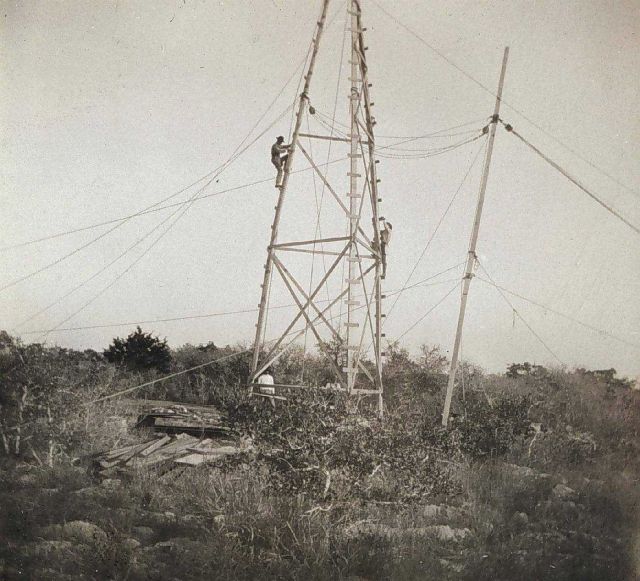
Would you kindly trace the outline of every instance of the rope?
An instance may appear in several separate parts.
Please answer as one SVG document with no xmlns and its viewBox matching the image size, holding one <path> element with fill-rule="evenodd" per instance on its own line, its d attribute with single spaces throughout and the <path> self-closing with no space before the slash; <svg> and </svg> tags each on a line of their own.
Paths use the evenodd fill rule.
<svg viewBox="0 0 640 581">
<path fill-rule="evenodd" d="M 474 130 L 447 134 L 446 132 L 452 131 L 471 125 L 476 125 L 486 119 L 482 119 L 476 120 L 464 123 L 430 133 L 417 135 L 392 135 L 376 133 L 376 140 L 380 138 L 387 139 L 398 139 L 412 141 L 434 138 L 448 138 L 468 133 Z M 316 113 L 326 120 L 328 120 L 329 116 L 316 109 Z M 334 122 L 343 127 L 348 128 L 347 125 L 338 121 Z"/>
<path fill-rule="evenodd" d="M 320 223 L 321 214 L 326 186 L 325 182 L 329 168 L 325 166 L 324 180 L 322 180 L 322 186 L 319 204 L 318 201 L 315 171 L 313 175 L 314 195 L 317 211 L 314 239 L 322 237 Z M 342 71 L 347 27 L 347 19 L 345 16 L 340 57 L 334 101 L 333 114 L 333 121 L 335 122 Z M 313 283 L 316 253 L 316 243 L 314 242 L 312 250 L 312 263 L 311 267 L 308 293 L 310 296 Z M 304 381 L 305 362 L 306 358 L 308 333 L 308 324 L 305 328 L 303 355 L 303 360 L 301 374 L 301 381 Z M 331 154 L 331 150 L 333 142 L 329 141 L 326 160 L 328 161 Z M 313 150 L 312 139 L 309 138 L 309 154 L 313 159 Z M 323 267 L 325 276 L 327 272 L 325 255 L 323 253 L 322 258 Z M 329 290 L 328 283 L 325 281 L 325 288 L 327 295 L 329 299 Z M 308 112 L 307 111 L 307 128 L 310 133 Z M 322 244 L 320 249 L 324 250 L 324 244 Z M 331 318 L 332 312 L 330 308 L 329 313 Z M 333 130 L 330 135 L 333 136 Z"/>
<path fill-rule="evenodd" d="M 640 197 L 640 193 L 634 190 L 618 179 L 595 164 L 575 149 L 569 146 L 544 128 L 520 110 L 503 98 L 500 98 L 501 102 L 554 141 L 596 170 L 629 192 Z M 388 17 L 420 42 L 426 46 L 441 58 L 473 83 L 492 96 L 497 97 L 494 91 L 485 85 L 458 65 L 439 50 L 429 43 L 421 36 L 382 7 L 377 0 L 371 1 Z"/>
<path fill-rule="evenodd" d="M 571 321 L 588 329 L 609 337 L 615 340 L 632 347 L 640 348 L 640 345 L 626 340 L 610 332 L 587 323 L 550 307 L 544 304 L 535 301 L 515 292 L 484 278 L 477 276 L 476 278 L 482 282 L 495 287 L 511 295 L 521 299 L 540 308 Z"/>
<path fill-rule="evenodd" d="M 90 405 L 118 397 L 125 394 L 130 393 L 139 389 L 185 374 L 198 369 L 250 352 L 253 349 L 247 349 L 243 351 L 227 355 L 205 363 L 197 365 L 188 369 L 173 373 L 158 379 L 155 379 L 139 385 L 134 386 L 106 396 L 104 396 L 93 400 L 84 405 Z"/>
<path fill-rule="evenodd" d="M 435 228 L 405 281 L 403 286 L 406 288 L 412 277 L 433 241 L 453 204 L 476 163 L 483 149 L 482 145 L 476 153 L 467 171 L 440 218 Z M 401 294 L 399 294 L 387 313 L 387 318 L 390 316 L 397 303 L 401 296 Z M 484 148 L 487 145 L 485 141 Z"/>
<path fill-rule="evenodd" d="M 640 234 L 640 228 L 632 223 L 617 211 L 601 199 L 554 161 L 532 144 L 516 131 L 515 131 L 511 125 L 505 123 L 501 121 L 507 131 L 515 136 L 550 165 L 559 172 L 601 206 L 637 233 Z"/>
<path fill-rule="evenodd" d="M 103 324 L 52 329 L 46 329 L 27 331 L 20 334 L 24 335 L 44 334 L 54 332 L 64 332 L 96 329 L 138 325 L 163 322 L 169 322 L 208 318 L 238 314 L 255 313 L 259 309 L 254 308 L 231 311 L 226 311 L 207 314 L 185 316 L 166 318 Z M 432 279 L 460 266 L 463 262 L 411 285 L 405 289 L 400 289 L 388 292 L 386 296 L 392 296 L 400 292 L 418 287 L 431 286 L 439 284 L 443 284 L 451 281 L 447 280 L 426 284 Z M 294 303 L 279 305 L 269 307 L 269 310 L 288 308 L 298 306 Z M 315 302 L 322 303 L 331 302 L 324 299 Z M 355 295 L 358 298 L 362 295 Z"/>
<path fill-rule="evenodd" d="M 250 147 L 268 130 L 271 126 L 251 142 L 248 146 L 242 147 L 252 133 L 263 119 L 289 83 L 290 78 L 259 119 L 253 126 L 247 135 L 236 148 L 228 159 L 213 172 L 213 176 L 189 199 L 178 204 L 181 206 L 188 204 L 193 200 L 216 179 L 220 176 L 223 171 Z M 93 239 L 50 263 L 34 271 L 0 287 L 0 293 L 57 265 L 92 245 L 100 240 L 126 223 L 130 218 L 140 213 L 136 213 L 126 218 L 121 222 Z M 152 208 L 162 202 L 158 202 L 148 207 L 144 211 Z M 284 116 L 288 109 L 280 116 Z M 186 191 L 190 186 L 181 191 Z"/>
<path fill-rule="evenodd" d="M 185 202 L 178 202 L 170 204 L 152 209 L 142 211 L 118 218 L 116 218 L 75 229 L 66 231 L 13 245 L 0 248 L 0 252 L 11 249 L 26 246 L 79 232 L 97 228 L 106 225 L 121 221 L 131 217 L 137 217 L 158 212 L 178 206 L 182 206 Z M 195 202 L 234 191 L 273 181 L 273 176 L 270 177 L 204 195 L 198 197 Z M 319 167 L 338 163 L 347 159 L 347 157 L 343 157 L 331 161 L 326 164 L 320 164 Z M 304 168 L 290 171 L 291 174 L 305 172 L 313 169 L 311 165 Z"/>
<path fill-rule="evenodd" d="M 461 282 L 456 278 L 456 282 L 452 288 L 434 305 L 423 315 L 413 324 L 400 335 L 396 339 L 397 342 L 401 339 L 412 330 L 420 323 L 439 306 L 461 285 Z"/>
<path fill-rule="evenodd" d="M 505 301 L 510 307 L 512 311 L 524 324 L 528 329 L 545 348 L 561 365 L 566 365 L 556 354 L 542 338 L 522 316 L 507 297 L 499 286 L 495 284 L 492 278 L 480 261 L 476 257 L 476 262 L 487 276 L 493 285 Z"/>
</svg>

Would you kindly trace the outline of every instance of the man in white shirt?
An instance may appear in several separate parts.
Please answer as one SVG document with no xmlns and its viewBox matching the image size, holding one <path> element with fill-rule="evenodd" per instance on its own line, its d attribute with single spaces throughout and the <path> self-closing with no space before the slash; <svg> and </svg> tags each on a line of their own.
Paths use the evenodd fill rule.
<svg viewBox="0 0 640 581">
<path fill-rule="evenodd" d="M 258 377 L 257 382 L 261 393 L 271 395 L 275 395 L 274 380 L 272 373 L 270 368 L 268 368 Z"/>
<path fill-rule="evenodd" d="M 274 378 L 272 374 L 272 370 L 268 368 L 258 377 L 257 382 L 260 393 L 267 395 L 275 395 Z M 274 408 L 275 406 L 275 401 L 273 398 L 269 398 L 271 403 Z"/>
</svg>

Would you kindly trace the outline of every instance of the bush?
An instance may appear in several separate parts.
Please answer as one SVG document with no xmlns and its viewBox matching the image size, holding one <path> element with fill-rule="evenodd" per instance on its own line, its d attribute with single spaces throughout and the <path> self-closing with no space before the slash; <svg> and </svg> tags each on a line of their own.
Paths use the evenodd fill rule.
<svg viewBox="0 0 640 581">
<path fill-rule="evenodd" d="M 126 366 L 129 370 L 136 371 L 155 369 L 162 372 L 169 372 L 171 360 L 171 353 L 166 340 L 161 340 L 157 337 L 153 337 L 150 333 L 146 333 L 139 327 L 125 339 L 114 338 L 113 342 L 104 352 L 105 358 L 110 362 Z"/>
</svg>

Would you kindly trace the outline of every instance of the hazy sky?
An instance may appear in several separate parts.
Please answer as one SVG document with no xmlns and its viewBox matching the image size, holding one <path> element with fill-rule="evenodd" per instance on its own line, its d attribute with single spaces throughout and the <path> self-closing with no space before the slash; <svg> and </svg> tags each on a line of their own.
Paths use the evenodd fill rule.
<svg viewBox="0 0 640 581">
<path fill-rule="evenodd" d="M 315 0 L 78 2 L 77 0 L 2 2 L 2 143 L 0 167 L 2 247 L 133 213 L 182 189 L 224 162 L 253 126 L 305 56 L 321 3 Z M 511 46 L 504 99 L 534 122 L 629 187 L 623 187 L 577 157 L 504 104 L 501 117 L 636 224 L 640 224 L 640 120 L 638 113 L 640 54 L 640 5 L 635 1 L 378 0 L 391 13 L 492 91 L 496 88 L 503 46 Z M 138 262 L 129 267 L 163 229 L 172 209 L 130 220 L 63 262 L 0 292 L 0 325 L 8 330 L 72 290 L 146 235 L 144 241 L 84 286 L 18 330 L 23 332 L 54 327 L 103 292 L 62 327 L 86 326 L 256 308 L 276 193 L 269 182 L 198 201 Z M 502 129 L 498 131 L 478 249 L 479 257 L 497 284 L 640 346 L 640 237 L 614 218 Z M 381 135 L 421 135 L 473 121 L 463 129 L 481 128 L 492 112 L 494 98 L 393 22 L 371 0 L 362 0 L 377 131 Z M 385 216 L 395 224 L 386 289 L 401 288 L 481 145 L 477 142 L 444 155 L 423 159 L 382 159 L 379 167 Z M 511 361 L 556 362 L 552 356 L 493 288 L 476 279 L 472 284 L 462 356 L 490 370 L 502 370 Z M 640 375 L 640 348 L 582 327 L 516 297 L 509 297 L 518 311 L 563 363 L 593 368 L 614 367 L 626 375 Z M 481 173 L 477 162 L 411 282 L 417 282 L 464 260 Z M 142 325 L 167 338 L 172 345 L 213 341 L 219 344 L 252 339 L 256 313 Z M 113 228 L 115 224 L 0 253 L 2 286 L 54 261 Z M 329 13 L 336 16 L 323 39 L 310 99 L 324 112 L 332 113 L 345 19 L 344 2 L 333 1 Z M 205 195 L 274 176 L 267 152 L 275 136 L 289 132 L 290 112 L 205 190 Z M 402 339 L 413 350 L 426 341 L 451 348 L 459 295 L 455 292 Z M 452 283 L 406 290 L 388 321 L 387 336 L 398 337 L 446 293 Z M 126 335 L 133 326 L 51 333 L 48 340 L 64 346 L 104 348 L 114 335 Z M 294 100 L 298 73 L 252 135 L 257 136 Z M 297 204 L 292 192 L 289 228 L 314 217 L 315 208 Z M 346 122 L 348 89 L 340 85 L 336 120 Z M 407 148 L 434 148 L 453 141 L 431 139 L 407 144 Z M 171 201 L 185 200 L 197 190 L 191 188 Z M 444 281 L 459 275 L 460 269 L 439 277 Z M 347 153 L 334 145 L 333 157 Z M 298 156 L 296 169 L 308 165 Z"/>
</svg>

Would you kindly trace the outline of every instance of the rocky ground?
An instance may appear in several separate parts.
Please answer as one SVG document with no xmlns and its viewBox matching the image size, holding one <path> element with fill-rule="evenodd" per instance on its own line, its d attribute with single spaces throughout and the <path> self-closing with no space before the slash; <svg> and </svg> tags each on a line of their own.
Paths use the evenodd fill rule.
<svg viewBox="0 0 640 581">
<path fill-rule="evenodd" d="M 592 504 L 604 483 L 583 479 L 579 490 L 568 485 L 567 481 L 529 468 L 501 463 L 493 482 L 498 491 L 508 481 L 512 492 L 483 505 L 480 497 L 452 504 L 417 503 L 410 506 L 389 502 L 321 503 L 311 507 L 302 498 L 264 502 L 264 489 L 256 490 L 256 476 L 250 464 L 242 464 L 225 474 L 212 467 L 200 467 L 161 484 L 143 473 L 128 481 L 108 479 L 98 483 L 80 466 L 54 470 L 21 465 L 3 473 L 3 548 L 0 553 L 1 579 L 65 580 L 108 579 L 175 581 L 186 579 L 454 579 L 629 579 L 619 561 L 627 551 L 624 540 L 611 534 L 604 521 L 594 529 Z"/>
</svg>

